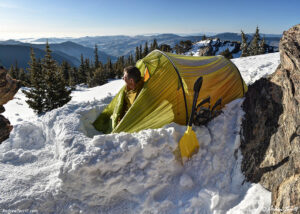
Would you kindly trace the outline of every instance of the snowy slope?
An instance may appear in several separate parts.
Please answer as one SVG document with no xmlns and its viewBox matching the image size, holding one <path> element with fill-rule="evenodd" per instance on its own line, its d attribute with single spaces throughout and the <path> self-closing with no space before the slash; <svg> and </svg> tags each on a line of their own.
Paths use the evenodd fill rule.
<svg viewBox="0 0 300 214">
<path fill-rule="evenodd" d="M 271 193 L 265 190 L 259 185 L 245 182 L 240 167 L 242 157 L 239 150 L 240 140 L 240 125 L 244 113 L 241 108 L 243 99 L 236 100 L 227 105 L 222 114 L 209 123 L 207 127 L 194 127 L 200 144 L 200 150 L 192 159 L 183 166 L 174 159 L 173 151 L 186 128 L 173 123 L 160 129 L 146 130 L 132 134 L 126 133 L 103 135 L 94 130 L 91 123 L 104 108 L 123 85 L 122 80 L 116 80 L 102 86 L 89 89 L 80 86 L 72 94 L 72 101 L 65 106 L 38 117 L 28 108 L 23 94 L 20 89 L 14 100 L 5 105 L 6 110 L 4 114 L 12 123 L 14 127 L 9 139 L 0 145 L 0 212 L 19 210 L 23 212 L 38 211 L 42 213 L 261 213 L 268 212 L 271 201 Z M 279 63 L 279 53 L 236 59 L 232 60 L 240 70 L 243 77 L 247 83 L 251 83 L 257 79 L 274 72 Z"/>
</svg>

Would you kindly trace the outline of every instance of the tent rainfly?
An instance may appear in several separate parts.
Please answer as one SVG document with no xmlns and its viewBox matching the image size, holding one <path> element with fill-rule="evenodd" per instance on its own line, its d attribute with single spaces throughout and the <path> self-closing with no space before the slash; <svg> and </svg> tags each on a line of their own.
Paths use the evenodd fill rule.
<svg viewBox="0 0 300 214">
<path fill-rule="evenodd" d="M 94 127 L 99 131 L 103 133 L 136 132 L 145 129 L 152 129 L 159 128 L 172 122 L 187 126 L 189 116 L 191 112 L 193 99 L 193 89 L 194 83 L 201 75 L 203 78 L 203 82 L 201 90 L 198 97 L 197 104 L 210 95 L 211 103 L 215 103 L 219 98 L 223 98 L 221 107 L 235 99 L 243 97 L 247 90 L 247 86 L 243 80 L 237 67 L 229 60 L 221 56 L 207 56 L 199 57 L 179 55 L 163 52 L 158 50 L 154 50 L 145 57 L 136 63 L 136 67 L 139 69 L 144 80 L 144 86 L 140 93 L 131 107 L 124 116 L 121 121 L 117 124 L 118 115 L 122 107 L 125 85 L 119 92 L 93 123 Z"/>
</svg>

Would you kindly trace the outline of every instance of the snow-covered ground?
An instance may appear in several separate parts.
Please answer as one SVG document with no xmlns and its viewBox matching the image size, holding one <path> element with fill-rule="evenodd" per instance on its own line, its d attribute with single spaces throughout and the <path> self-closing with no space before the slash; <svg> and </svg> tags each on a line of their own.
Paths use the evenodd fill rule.
<svg viewBox="0 0 300 214">
<path fill-rule="evenodd" d="M 124 133 L 104 135 L 94 130 L 91 123 L 111 100 L 124 83 L 120 80 L 115 80 L 105 85 L 93 88 L 78 87 L 72 94 L 73 98 L 68 104 L 39 117 L 35 115 L 25 102 L 25 97 L 20 89 L 14 99 L 4 106 L 6 110 L 3 115 L 8 118 L 14 126 L 9 139 L 0 145 L 0 213 L 35 213 L 170 213 L 268 213 L 271 202 L 271 194 L 258 184 L 246 183 L 240 169 L 242 157 L 239 147 L 240 143 L 240 127 L 244 112 L 241 108 L 243 99 L 234 100 L 224 108 L 224 113 L 213 120 L 206 126 L 194 127 L 200 146 L 199 152 L 183 166 L 174 158 L 173 151 L 187 128 L 173 123 L 159 129 L 151 130 L 144 130 L 134 134 Z M 232 60 L 240 70 L 245 82 L 250 83 L 264 76 L 274 72 L 279 63 L 279 53 L 236 59 Z"/>
</svg>

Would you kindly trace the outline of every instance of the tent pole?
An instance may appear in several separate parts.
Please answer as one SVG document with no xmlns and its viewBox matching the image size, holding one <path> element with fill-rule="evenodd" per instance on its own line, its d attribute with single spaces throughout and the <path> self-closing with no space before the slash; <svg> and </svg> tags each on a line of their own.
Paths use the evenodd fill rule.
<svg viewBox="0 0 300 214">
<path fill-rule="evenodd" d="M 185 103 L 186 115 L 186 125 L 188 125 L 188 119 L 189 121 L 188 115 L 188 111 L 186 97 L 185 91 L 183 85 L 182 79 L 179 72 L 177 68 L 173 62 L 167 54 L 166 54 L 162 51 L 156 49 L 155 51 L 160 53 L 166 57 L 172 64 L 178 76 L 181 86 L 183 93 Z"/>
</svg>

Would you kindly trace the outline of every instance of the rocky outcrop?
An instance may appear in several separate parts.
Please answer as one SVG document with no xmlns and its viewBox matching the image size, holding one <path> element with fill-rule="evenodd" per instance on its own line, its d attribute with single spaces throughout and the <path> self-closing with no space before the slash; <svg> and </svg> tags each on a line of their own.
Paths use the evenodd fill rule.
<svg viewBox="0 0 300 214">
<path fill-rule="evenodd" d="M 10 100 L 14 98 L 13 97 L 16 93 L 20 87 L 20 85 L 19 81 L 13 79 L 8 75 L 6 70 L 1 66 L 0 67 L 0 114 L 4 112 L 5 110 L 3 106 L 6 103 Z M 13 127 L 11 126 L 9 121 L 2 115 L 0 115 L 0 143 L 9 137 L 9 134 Z"/>
<path fill-rule="evenodd" d="M 198 55 L 201 56 L 211 56 L 215 55 L 216 50 L 215 52 L 213 48 L 211 45 L 207 45 L 209 46 L 206 46 L 199 48 Z"/>
<path fill-rule="evenodd" d="M 221 40 L 217 38 L 215 39 L 209 39 L 203 40 L 198 42 L 193 45 L 193 49 L 197 49 L 197 51 L 193 50 L 192 51 L 193 55 L 202 56 L 209 56 L 222 55 L 227 48 L 229 50 L 227 51 L 235 57 L 240 57 L 241 53 L 240 47 L 241 43 L 236 41 L 221 41 Z M 274 47 L 270 46 L 266 44 L 266 46 L 265 44 L 266 53 L 270 53 L 274 52 Z"/>
<path fill-rule="evenodd" d="M 300 24 L 284 32 L 279 46 L 281 63 L 273 75 L 267 78 L 259 80 L 249 87 L 243 107 L 246 114 L 243 123 L 243 139 L 241 144 L 241 148 L 243 156 L 242 169 L 248 181 L 255 182 L 259 182 L 266 188 L 272 192 L 272 205 L 271 209 L 273 213 L 281 212 L 288 213 L 295 213 L 300 212 Z"/>
</svg>

